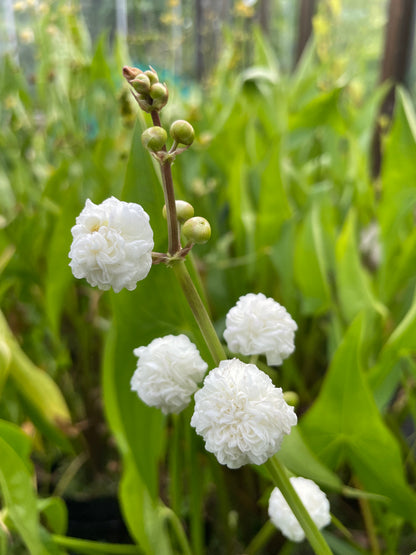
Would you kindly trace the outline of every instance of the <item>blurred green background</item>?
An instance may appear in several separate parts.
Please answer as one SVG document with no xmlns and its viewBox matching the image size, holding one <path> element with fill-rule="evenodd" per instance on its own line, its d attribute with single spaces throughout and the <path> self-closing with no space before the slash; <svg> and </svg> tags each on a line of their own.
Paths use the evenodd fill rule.
<svg viewBox="0 0 416 555">
<path fill-rule="evenodd" d="M 170 270 L 156 265 L 134 292 L 103 293 L 73 278 L 68 263 L 72 227 L 87 198 L 97 203 L 112 195 L 141 204 L 150 215 L 157 251 L 166 251 L 166 228 L 161 213 L 163 198 L 158 173 L 139 138 L 149 119 L 140 112 L 120 74 L 123 64 L 154 67 L 170 89 L 170 102 L 161 115 L 166 128 L 175 119 L 188 119 L 196 129 L 196 142 L 173 166 L 177 197 L 188 200 L 212 224 L 212 241 L 195 249 L 190 263 L 221 337 L 226 312 L 247 292 L 262 292 L 284 305 L 298 323 L 295 354 L 277 370 L 267 369 L 277 386 L 298 392 L 300 425 L 285 444 L 281 456 L 291 472 L 313 478 L 328 492 L 337 522 L 324 534 L 336 554 L 410 553 L 416 547 L 416 466 L 414 454 L 416 406 L 416 228 L 416 162 L 415 70 L 409 59 L 401 86 L 396 89 L 394 115 L 379 113 L 390 86 L 380 83 L 390 5 L 389 1 L 323 0 L 316 2 L 310 39 L 298 63 L 300 2 L 278 1 L 69 2 L 3 1 L 0 67 L 0 299 L 2 314 L 0 321 L 0 553 L 257 553 L 308 554 L 307 545 L 293 545 L 267 526 L 267 496 L 272 486 L 258 468 L 231 471 L 218 466 L 189 427 L 191 408 L 169 419 L 145 405 L 130 391 L 129 382 L 136 365 L 132 349 L 168 333 L 188 333 L 212 368 L 212 360 Z M 382 167 L 374 173 L 374 135 L 378 127 Z M 374 494 L 357 501 L 357 490 Z"/>
</svg>

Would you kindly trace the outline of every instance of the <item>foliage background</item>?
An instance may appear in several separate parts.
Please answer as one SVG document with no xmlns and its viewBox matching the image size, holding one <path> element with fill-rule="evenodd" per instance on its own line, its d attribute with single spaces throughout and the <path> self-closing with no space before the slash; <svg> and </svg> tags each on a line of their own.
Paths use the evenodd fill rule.
<svg viewBox="0 0 416 555">
<path fill-rule="evenodd" d="M 88 197 L 97 203 L 112 195 L 144 205 L 157 232 L 156 250 L 165 250 L 166 234 L 161 213 L 163 202 L 158 175 L 139 137 L 145 124 L 121 79 L 120 68 L 130 59 L 166 73 L 171 99 L 162 121 L 167 125 L 175 118 L 189 119 L 196 129 L 196 143 L 173 166 L 178 196 L 188 199 L 213 227 L 212 241 L 197 250 L 189 266 L 200 271 L 202 293 L 206 296 L 218 333 L 222 333 L 226 311 L 245 293 L 261 291 L 285 305 L 298 323 L 296 354 L 277 371 L 268 369 L 276 384 L 299 393 L 300 430 L 288 437 L 281 456 L 291 471 L 316 479 L 331 496 L 332 511 L 349 532 L 334 524 L 325 535 L 336 554 L 375 553 L 378 543 L 382 552 L 408 554 L 415 546 L 414 442 L 415 402 L 415 280 L 416 126 L 412 75 L 408 91 L 399 90 L 393 124 L 384 128 L 382 174 L 376 182 L 369 177 L 369 153 L 378 108 L 385 90 L 376 87 L 386 3 L 372 1 L 364 6 L 351 2 L 321 2 L 314 22 L 315 40 L 291 74 L 295 8 L 288 2 L 276 3 L 269 41 L 255 25 L 255 14 L 236 4 L 221 32 L 221 55 L 201 85 L 193 81 L 192 32 L 187 30 L 191 6 L 183 2 L 181 19 L 172 18 L 178 4 L 129 4 L 134 30 L 132 41 L 114 40 L 98 31 L 112 15 L 104 2 L 97 13 L 93 4 L 16 2 L 15 7 L 20 66 L 10 57 L 2 56 L 0 88 L 0 187 L 1 197 L 0 268 L 1 335 L 0 352 L 0 479 L 2 506 L 0 534 L 0 553 L 61 553 L 68 549 L 86 553 L 91 546 L 79 541 L 69 547 L 64 534 L 72 535 L 62 497 L 82 500 L 117 494 L 130 537 L 146 553 L 186 553 L 185 530 L 192 553 L 307 553 L 307 546 L 293 546 L 267 527 L 268 480 L 255 467 L 232 472 L 218 466 L 189 427 L 190 409 L 169 420 L 141 403 L 128 389 L 135 362 L 132 349 L 164 334 L 186 332 L 213 366 L 181 293 L 168 269 L 156 266 L 133 293 L 103 294 L 72 278 L 68 264 L 70 229 Z M 362 235 L 378 228 L 378 239 L 365 248 Z M 374 494 L 358 501 L 345 486 Z M 90 32 L 84 22 L 93 14 L 98 27 Z M 152 38 L 143 34 L 140 25 L 152 29 Z M 96 543 L 96 553 L 110 549 Z M 206 24 L 216 30 L 215 18 Z"/>
</svg>

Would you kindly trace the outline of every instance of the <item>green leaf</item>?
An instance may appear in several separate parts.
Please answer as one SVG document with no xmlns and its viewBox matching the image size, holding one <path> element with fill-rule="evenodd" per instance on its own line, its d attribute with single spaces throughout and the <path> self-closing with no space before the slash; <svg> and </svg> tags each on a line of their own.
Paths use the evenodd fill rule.
<svg viewBox="0 0 416 555">
<path fill-rule="evenodd" d="M 260 250 L 271 246 L 278 240 L 281 227 L 284 221 L 289 219 L 291 215 L 291 210 L 283 184 L 281 172 L 280 147 L 276 139 L 264 161 L 259 168 L 258 180 L 260 184 L 260 189 L 256 219 L 255 235 L 256 237 L 256 249 Z"/>
<path fill-rule="evenodd" d="M 28 470 L 31 471 L 32 467 L 29 461 L 29 457 L 32 447 L 32 439 L 24 433 L 16 424 L 4 420 L 0 420 L 0 437 L 8 443 L 22 460 L 28 462 Z"/>
<path fill-rule="evenodd" d="M 331 301 L 331 297 L 328 279 L 328 266 L 323 236 L 324 230 L 322 223 L 323 220 L 321 210 L 317 202 L 313 202 L 313 204 L 300 224 L 295 243 L 294 272 L 296 282 L 299 287 L 302 294 L 302 300 L 303 312 L 306 314 L 311 314 L 323 311 L 329 307 Z"/>
<path fill-rule="evenodd" d="M 409 94 L 399 87 L 396 91 L 396 100 L 393 124 L 384 144 L 383 161 L 381 174 L 382 188 L 382 194 L 378 209 L 378 216 L 381 228 L 384 250 L 384 255 L 381 273 L 381 290 L 388 299 L 396 290 L 390 286 L 391 274 L 391 269 L 397 267 L 402 256 L 403 243 L 414 230 L 414 208 L 416 204 L 416 167 L 414 161 L 416 157 L 416 117 Z M 393 275 L 393 283 L 398 279 Z"/>
<path fill-rule="evenodd" d="M 285 439 L 278 454 L 278 458 L 282 461 L 289 470 L 295 474 L 311 479 L 324 487 L 340 492 L 343 488 L 343 484 L 339 477 L 319 461 L 305 441 L 301 431 L 298 426 L 292 429 L 290 434 Z"/>
<path fill-rule="evenodd" d="M 400 451 L 397 441 L 383 422 L 361 368 L 361 336 L 363 332 L 363 319 L 359 315 L 353 322 L 335 353 L 320 393 L 317 400 L 301 421 L 301 429 L 316 454 L 323 463 L 334 469 L 345 462 L 349 463 L 365 490 L 387 496 L 392 510 L 414 524 L 416 523 L 416 497 L 405 481 Z"/>
<path fill-rule="evenodd" d="M 27 464 L 1 436 L 0 439 L 0 450 L 1 454 L 0 471 L 0 485 L 3 498 L 10 518 L 13 524 L 25 543 L 31 555 L 48 555 L 48 553 L 42 545 L 39 532 L 39 523 L 35 492 L 33 489 L 31 472 L 28 469 Z"/>
<path fill-rule="evenodd" d="M 132 457 L 126 456 L 124 459 L 124 469 L 122 479 L 120 486 L 120 499 L 127 524 L 139 546 L 148 554 L 160 555 L 170 555 L 173 553 L 170 544 L 164 518 L 158 507 L 158 503 L 150 497 L 148 489 L 141 478 L 136 465 Z"/>
<path fill-rule="evenodd" d="M 396 390 L 401 374 L 397 365 L 401 358 L 414 356 L 416 352 L 415 338 L 416 334 L 416 290 L 415 290 L 412 303 L 408 311 L 400 323 L 395 329 L 384 346 L 375 365 L 369 372 L 369 383 L 373 390 L 378 405 L 381 409 L 387 404 Z"/>
<path fill-rule="evenodd" d="M 289 117 L 289 129 L 292 131 L 305 128 L 315 128 L 326 124 L 330 124 L 332 128 L 339 130 L 343 130 L 345 126 L 341 117 L 339 109 L 339 100 L 342 89 L 336 88 L 329 91 L 316 94 L 310 101 L 303 105 L 292 106 L 292 112 Z"/>
<path fill-rule="evenodd" d="M 56 206 L 55 220 L 53 224 L 53 229 L 47 249 L 47 267 L 45 279 L 45 307 L 53 332 L 59 336 L 60 318 L 67 289 L 73 280 L 68 257 L 72 239 L 70 229 L 75 223 L 76 217 L 79 213 L 80 203 L 72 188 L 75 184 L 71 179 L 71 187 L 59 192 L 63 182 L 68 181 L 68 164 L 66 160 L 53 174 L 46 185 L 48 191 L 57 202 Z"/>
<path fill-rule="evenodd" d="M 337 289 L 342 311 L 345 319 L 349 322 L 361 311 L 365 309 L 379 313 L 384 318 L 387 314 L 387 309 L 375 297 L 370 286 L 370 281 L 360 261 L 357 245 L 356 232 L 356 218 L 355 211 L 351 209 L 336 244 L 336 271 Z"/>
<path fill-rule="evenodd" d="M 71 422 L 69 411 L 61 392 L 51 377 L 43 370 L 35 366 L 22 350 L 14 338 L 2 313 L 0 311 L 0 336 L 6 339 L 12 355 L 10 366 L 9 375 L 22 398 L 35 424 L 41 427 L 43 431 L 64 448 L 70 449 L 69 443 L 60 430 L 60 426 L 65 426 Z"/>
<path fill-rule="evenodd" d="M 106 342 L 103 370 L 104 403 L 107 417 L 123 457 L 123 475 L 120 497 L 122 508 L 131 533 L 143 548 L 150 547 L 159 553 L 155 546 L 161 543 L 168 545 L 168 540 L 162 524 L 161 517 L 156 510 L 159 487 L 159 463 L 165 449 L 165 419 L 159 410 L 146 406 L 130 388 L 130 381 L 136 366 L 137 361 L 133 354 L 133 348 L 146 345 L 155 338 L 169 334 L 186 333 L 198 346 L 203 357 L 210 360 L 199 332 L 193 323 L 193 318 L 173 273 L 170 269 L 163 266 L 154 266 L 147 279 L 139 283 L 136 290 L 112 295 L 114 321 Z M 151 531 L 146 526 L 147 519 L 152 525 Z M 158 534 L 154 533 L 154 527 L 158 528 Z M 141 507 L 138 512 L 138 502 Z"/>
<path fill-rule="evenodd" d="M 65 534 L 67 529 L 68 521 L 67 507 L 64 501 L 58 497 L 50 497 L 43 499 L 38 499 L 37 506 L 40 512 L 46 520 L 50 531 L 56 534 Z"/>
</svg>

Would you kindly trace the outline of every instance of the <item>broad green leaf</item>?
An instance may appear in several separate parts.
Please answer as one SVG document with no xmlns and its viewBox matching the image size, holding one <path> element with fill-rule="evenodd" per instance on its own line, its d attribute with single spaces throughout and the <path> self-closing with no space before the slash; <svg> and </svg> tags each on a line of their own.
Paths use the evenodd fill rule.
<svg viewBox="0 0 416 555">
<path fill-rule="evenodd" d="M 314 128 L 325 124 L 329 124 L 335 129 L 343 130 L 345 126 L 339 111 L 339 98 L 341 93 L 341 89 L 334 89 L 327 92 L 323 92 L 314 96 L 309 102 L 301 106 L 292 106 L 292 112 L 289 117 L 289 128 L 291 131 L 299 129 L 312 127 Z"/>
<path fill-rule="evenodd" d="M 322 223 L 321 210 L 315 201 L 300 224 L 295 243 L 294 272 L 296 282 L 302 294 L 302 303 L 304 314 L 313 314 L 324 310 L 328 308 L 331 301 L 330 290 L 328 280 L 328 272 L 323 235 L 324 231 Z"/>
<path fill-rule="evenodd" d="M 258 179 L 260 186 L 259 197 L 256 215 L 256 225 L 255 230 L 256 248 L 260 251 L 271 246 L 278 240 L 281 227 L 284 221 L 290 218 L 291 214 L 291 210 L 283 184 L 280 158 L 281 156 L 281 149 L 276 139 L 274 143 L 270 148 L 264 161 L 259 167 L 259 172 Z"/>
<path fill-rule="evenodd" d="M 49 497 L 44 499 L 38 499 L 37 506 L 39 511 L 46 520 L 49 530 L 55 534 L 65 534 L 67 530 L 68 520 L 67 508 L 65 503 L 60 497 Z"/>
<path fill-rule="evenodd" d="M 323 463 L 334 469 L 347 462 L 351 467 L 366 491 L 386 496 L 392 510 L 414 524 L 416 523 L 416 496 L 406 482 L 398 443 L 383 421 L 366 382 L 361 366 L 361 336 L 363 332 L 363 319 L 359 315 L 353 322 L 335 353 L 320 393 L 314 404 L 301 421 L 301 430 L 316 454 Z"/>
<path fill-rule="evenodd" d="M 241 150 L 241 154 L 236 156 L 229 171 L 227 189 L 226 189 L 230 207 L 230 226 L 234 236 L 236 254 L 240 256 L 244 255 L 251 254 L 255 251 L 254 240 L 254 236 L 256 221 L 256 215 L 254 207 L 249 194 L 249 188 L 247 168 L 243 150 Z"/>
<path fill-rule="evenodd" d="M 150 497 L 148 489 L 137 471 L 137 467 L 131 456 L 124 457 L 124 470 L 120 486 L 120 498 L 125 518 L 130 530 L 138 545 L 143 549 L 146 554 L 153 555 L 171 555 L 173 552 L 171 547 L 165 522 L 161 512 L 158 507 L 158 502 Z"/>
<path fill-rule="evenodd" d="M 351 545 L 344 540 L 329 532 L 323 529 L 323 534 L 325 539 L 330 547 L 333 551 L 335 555 L 362 555 L 366 552 L 362 549 L 360 549 Z"/>
<path fill-rule="evenodd" d="M 305 441 L 301 431 L 298 426 L 292 428 L 291 432 L 285 439 L 277 456 L 287 467 L 293 473 L 313 480 L 324 487 L 339 492 L 343 489 L 343 484 L 339 477 L 320 462 L 311 450 Z"/>
<path fill-rule="evenodd" d="M 381 173 L 382 193 L 378 213 L 384 248 L 384 257 L 381 272 L 381 289 L 383 294 L 389 299 L 396 291 L 390 286 L 391 274 L 391 268 L 400 265 L 400 261 L 403 251 L 403 243 L 411 233 L 414 233 L 414 208 L 416 204 L 416 167 L 414 161 L 416 157 L 416 115 L 410 97 L 402 88 L 396 88 L 396 100 L 393 124 L 384 144 L 382 169 Z M 393 284 L 397 278 L 393 277 Z"/>
<path fill-rule="evenodd" d="M 8 327 L 5 317 L 0 312 L 0 336 L 4 337 L 8 344 L 12 356 L 10 364 L 9 376 L 22 398 L 30 415 L 36 425 L 41 426 L 46 433 L 63 447 L 69 448 L 69 444 L 60 430 L 61 426 L 68 425 L 71 421 L 69 411 L 61 392 L 51 377 L 43 370 L 35 366 L 21 349 Z"/>
<path fill-rule="evenodd" d="M 416 352 L 416 345 L 415 341 L 416 333 L 416 289 L 415 291 L 413 301 L 408 311 L 402 320 L 390 336 L 379 355 L 376 365 L 369 371 L 369 383 L 373 390 L 377 403 L 380 408 L 384 407 L 389 401 L 396 390 L 401 374 L 398 363 L 401 358 L 413 356 Z"/>
<path fill-rule="evenodd" d="M 0 437 L 9 444 L 9 445 L 23 461 L 27 461 L 28 470 L 31 471 L 31 464 L 29 461 L 29 457 L 32 447 L 32 441 L 16 424 L 4 420 L 0 420 Z"/>
<path fill-rule="evenodd" d="M 52 200 L 56 202 L 52 234 L 48 245 L 47 266 L 45 284 L 45 307 L 52 329 L 55 334 L 59 333 L 60 318 L 64 301 L 65 292 L 73 279 L 69 265 L 69 252 L 72 239 L 71 229 L 80 210 L 78 197 L 74 194 L 72 188 L 77 185 L 71 179 L 71 187 L 60 191 L 63 182 L 68 181 L 69 177 L 68 161 L 65 161 L 53 174 L 46 185 L 46 194 L 51 195 Z"/>
<path fill-rule="evenodd" d="M 158 467 L 158 460 L 161 454 L 161 443 L 163 439 L 163 418 L 161 413 L 144 405 L 130 390 L 129 383 L 135 367 L 131 344 L 127 352 L 121 352 L 126 346 L 123 336 L 117 334 L 114 326 L 107 338 L 103 369 L 103 388 L 106 416 L 117 441 L 123 460 L 123 471 L 119 494 L 121 507 L 126 523 L 133 538 L 146 554 L 157 553 L 153 548 L 156 542 L 165 541 L 161 537 L 149 537 L 146 525 L 147 518 L 154 522 L 157 493 Z"/>
<path fill-rule="evenodd" d="M 403 287 L 413 279 L 416 274 L 416 259 L 415 255 L 416 249 L 416 227 L 400 240 L 400 244 L 394 257 L 394 272 L 389 271 L 391 265 L 383 264 L 380 273 L 380 277 L 381 287 L 379 288 L 385 302 L 389 302 Z"/>
<path fill-rule="evenodd" d="M 13 524 L 25 543 L 30 554 L 33 555 L 48 555 L 48 553 L 42 545 L 39 532 L 39 522 L 38 513 L 36 505 L 36 498 L 32 483 L 32 477 L 27 465 L 4 439 L 0 436 L 0 451 L 1 455 L 0 470 L 0 484 L 2 496 L 10 518 Z"/>
<path fill-rule="evenodd" d="M 336 270 L 337 290 L 342 312 L 348 323 L 361 311 L 365 309 L 379 313 L 383 317 L 387 316 L 387 310 L 375 297 L 372 291 L 369 278 L 364 269 L 360 261 L 357 245 L 356 232 L 356 216 L 354 210 L 351 209 L 337 242 L 336 247 Z"/>
</svg>

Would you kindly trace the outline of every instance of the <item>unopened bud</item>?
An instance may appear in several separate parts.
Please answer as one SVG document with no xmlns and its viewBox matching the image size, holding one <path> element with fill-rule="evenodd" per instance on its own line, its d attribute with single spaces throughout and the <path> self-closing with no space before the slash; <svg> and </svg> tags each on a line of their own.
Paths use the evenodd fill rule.
<svg viewBox="0 0 416 555">
<path fill-rule="evenodd" d="M 135 97 L 139 105 L 142 110 L 148 113 L 151 112 L 152 108 L 152 104 L 150 104 L 149 100 L 150 100 L 148 95 L 144 94 L 136 94 Z"/>
<path fill-rule="evenodd" d="M 134 79 L 140 74 L 142 74 L 142 71 L 138 68 L 136 68 L 128 66 L 124 66 L 122 71 L 125 78 L 129 82 Z"/>
<path fill-rule="evenodd" d="M 188 146 L 192 144 L 194 140 L 194 130 L 191 124 L 184 120 L 177 120 L 172 123 L 170 130 L 170 134 L 173 139 L 178 143 Z"/>
<path fill-rule="evenodd" d="M 209 222 L 205 218 L 201 217 L 192 217 L 185 222 L 182 229 L 184 235 L 187 240 L 193 243 L 201 244 L 206 243 L 209 239 L 211 235 L 211 228 Z"/>
<path fill-rule="evenodd" d="M 299 397 L 297 393 L 293 391 L 287 391 L 283 393 L 283 395 L 284 399 L 288 405 L 295 407 L 297 407 L 299 403 Z"/>
<path fill-rule="evenodd" d="M 194 216 L 194 209 L 192 205 L 186 201 L 180 200 L 176 200 L 175 203 L 177 219 L 178 219 L 180 223 L 183 223 Z M 167 216 L 166 213 L 166 205 L 164 205 L 162 213 L 165 220 Z"/>
<path fill-rule="evenodd" d="M 147 75 L 146 75 L 142 73 L 138 75 L 135 79 L 129 82 L 138 93 L 143 93 L 145 94 L 149 92 L 150 86 L 150 81 Z"/>
<path fill-rule="evenodd" d="M 159 82 L 158 74 L 157 74 L 155 70 L 151 69 L 149 70 L 147 70 L 143 73 L 149 78 L 151 86 L 152 85 L 156 83 Z"/>
<path fill-rule="evenodd" d="M 165 106 L 168 100 L 168 90 L 166 86 L 158 82 L 154 84 L 150 87 L 149 95 L 154 100 L 152 104 L 153 108 L 159 110 Z"/>
<path fill-rule="evenodd" d="M 165 144 L 167 139 L 167 134 L 164 128 L 159 126 L 155 126 L 147 129 L 143 132 L 141 137 L 144 147 L 151 151 L 157 152 L 161 150 Z"/>
</svg>

